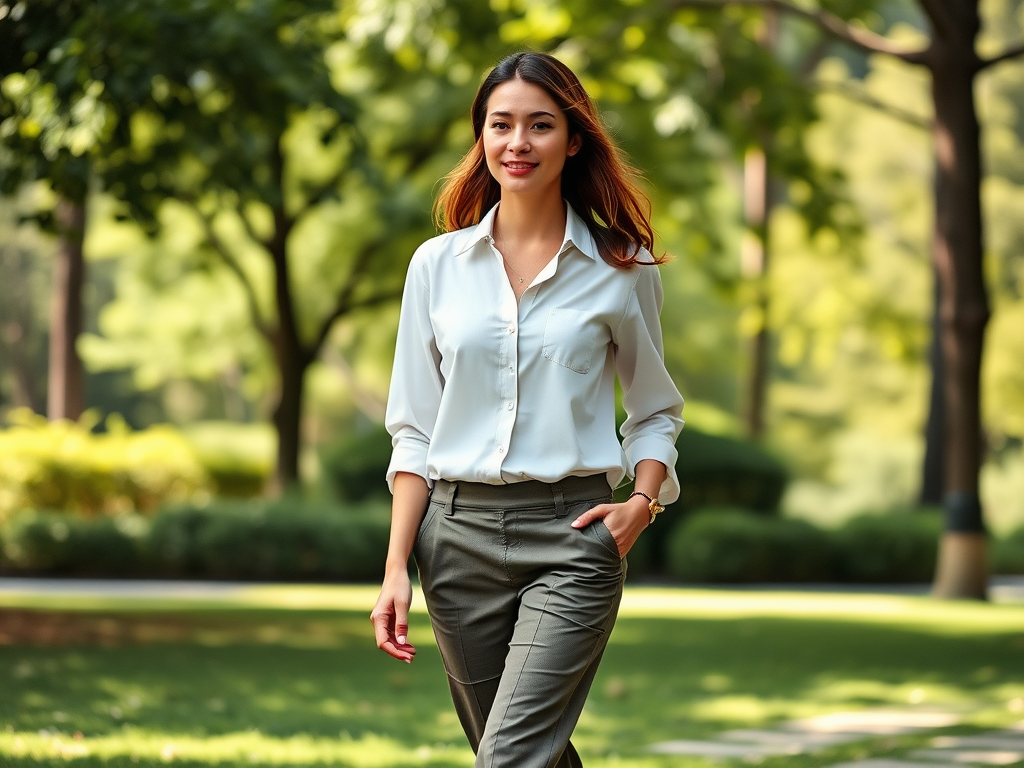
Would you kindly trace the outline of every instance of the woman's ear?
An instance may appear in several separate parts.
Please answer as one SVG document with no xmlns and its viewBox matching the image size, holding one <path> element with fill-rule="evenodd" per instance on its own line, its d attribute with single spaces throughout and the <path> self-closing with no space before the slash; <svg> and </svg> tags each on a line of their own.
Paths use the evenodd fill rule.
<svg viewBox="0 0 1024 768">
<path fill-rule="evenodd" d="M 578 153 L 582 146 L 582 137 L 578 134 L 574 134 L 570 140 L 568 146 L 567 156 L 570 157 Z"/>
</svg>

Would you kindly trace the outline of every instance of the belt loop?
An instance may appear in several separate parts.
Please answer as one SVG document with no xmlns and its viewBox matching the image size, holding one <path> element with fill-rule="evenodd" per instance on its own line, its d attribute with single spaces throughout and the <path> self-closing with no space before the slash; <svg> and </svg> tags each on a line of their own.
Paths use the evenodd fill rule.
<svg viewBox="0 0 1024 768">
<path fill-rule="evenodd" d="M 566 514 L 566 510 L 564 502 L 563 488 L 560 483 L 555 483 L 551 485 L 556 518 L 563 518 Z"/>
<path fill-rule="evenodd" d="M 457 483 L 454 481 L 449 481 L 445 494 L 443 511 L 446 516 L 450 517 L 454 515 L 454 508 L 453 503 L 457 487 Z"/>
</svg>

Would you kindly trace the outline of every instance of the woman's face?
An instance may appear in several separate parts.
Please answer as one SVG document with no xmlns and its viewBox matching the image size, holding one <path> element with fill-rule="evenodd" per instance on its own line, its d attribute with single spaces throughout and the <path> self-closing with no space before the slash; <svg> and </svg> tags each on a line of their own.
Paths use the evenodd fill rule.
<svg viewBox="0 0 1024 768">
<path fill-rule="evenodd" d="M 560 196 L 561 173 L 567 158 L 579 150 L 581 142 L 578 136 L 570 137 L 567 117 L 543 88 L 516 78 L 496 87 L 489 97 L 482 137 L 488 170 L 500 185 L 503 193 L 522 194 L 544 194 L 554 188 Z"/>
</svg>

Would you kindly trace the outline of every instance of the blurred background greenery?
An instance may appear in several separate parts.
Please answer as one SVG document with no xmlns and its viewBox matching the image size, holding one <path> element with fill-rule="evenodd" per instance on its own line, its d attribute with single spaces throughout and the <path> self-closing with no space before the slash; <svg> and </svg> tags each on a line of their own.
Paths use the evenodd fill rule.
<svg viewBox="0 0 1024 768">
<path fill-rule="evenodd" d="M 0 10 L 0 418 L 0 568 L 13 572 L 373 579 L 386 525 L 387 438 L 381 430 L 402 280 L 414 246 L 436 232 L 429 213 L 437 183 L 473 140 L 467 110 L 483 73 L 506 53 L 523 48 L 552 51 L 578 71 L 623 150 L 644 172 L 660 246 L 675 258 L 663 269 L 666 360 L 687 402 L 680 463 L 685 496 L 632 555 L 634 573 L 702 581 L 805 580 L 926 581 L 935 566 L 943 483 L 927 470 L 943 452 L 939 411 L 930 406 L 934 351 L 932 95 L 927 71 L 905 61 L 847 44 L 801 16 L 764 7 L 636 0 L 252 0 L 147 0 L 129 4 L 1 0 Z M 980 491 L 997 570 L 1024 573 L 1024 63 L 1011 58 L 976 77 L 976 104 L 982 128 L 984 264 L 991 308 L 981 379 L 984 446 Z M 870 30 L 910 49 L 926 44 L 931 24 L 912 0 L 845 0 L 821 4 L 852 30 Z M 1018 43 L 1024 33 L 1024 2 L 984 0 L 977 49 L 990 57 Z M 228 568 L 223 552 L 250 553 Z M 738 562 L 722 562 L 719 552 L 741 552 Z"/>
</svg>

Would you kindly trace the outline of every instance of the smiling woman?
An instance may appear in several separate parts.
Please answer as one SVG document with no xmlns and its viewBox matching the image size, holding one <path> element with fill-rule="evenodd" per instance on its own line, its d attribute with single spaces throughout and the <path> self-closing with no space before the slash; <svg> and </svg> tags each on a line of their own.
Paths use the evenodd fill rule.
<svg viewBox="0 0 1024 768">
<path fill-rule="evenodd" d="M 378 646 L 402 662 L 414 660 L 406 623 L 412 595 L 406 563 L 413 550 L 456 711 L 481 767 L 550 768 L 582 765 L 571 738 L 616 618 L 625 572 L 625 554 L 666 503 L 679 495 L 674 468 L 682 400 L 664 366 L 659 317 L 662 293 L 645 201 L 600 125 L 593 105 L 574 73 L 550 55 L 521 52 L 500 62 L 484 81 L 471 108 L 476 144 L 448 178 L 438 202 L 447 233 L 422 245 L 413 256 L 405 286 L 386 422 L 394 443 L 387 480 L 394 493 L 387 571 L 372 617 Z M 615 375 L 622 384 L 626 414 L 621 447 L 615 433 Z M 613 503 L 611 490 L 630 475 L 637 491 L 624 503 Z"/>
</svg>

